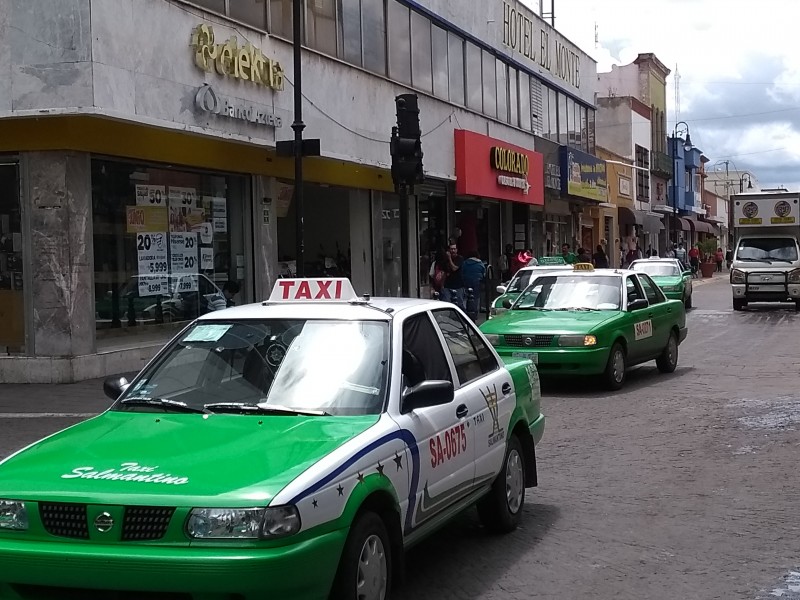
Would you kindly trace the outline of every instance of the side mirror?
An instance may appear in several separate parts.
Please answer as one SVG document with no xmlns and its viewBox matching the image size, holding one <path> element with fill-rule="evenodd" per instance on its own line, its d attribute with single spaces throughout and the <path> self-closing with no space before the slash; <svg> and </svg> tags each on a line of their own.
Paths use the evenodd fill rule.
<svg viewBox="0 0 800 600">
<path fill-rule="evenodd" d="M 451 382 L 442 380 L 432 380 L 428 381 L 424 381 L 404 391 L 402 399 L 402 412 L 407 413 L 419 408 L 442 405 L 450 403 L 454 398 L 454 387 Z"/>
<path fill-rule="evenodd" d="M 124 377 L 113 377 L 105 380 L 103 384 L 103 390 L 106 396 L 115 401 L 116 401 L 123 392 L 128 388 L 129 384 L 128 380 Z"/>
<path fill-rule="evenodd" d="M 503 295 L 501 294 L 505 294 L 507 290 L 507 287 L 503 285 L 498 285 L 496 288 L 497 293 Z"/>
<path fill-rule="evenodd" d="M 510 298 L 504 298 L 502 302 L 502 307 L 506 309 L 510 309 L 512 307 L 513 303 Z"/>
<path fill-rule="evenodd" d="M 642 298 L 638 298 L 633 300 L 628 303 L 628 311 L 634 311 L 649 307 L 649 304 L 647 300 Z"/>
</svg>

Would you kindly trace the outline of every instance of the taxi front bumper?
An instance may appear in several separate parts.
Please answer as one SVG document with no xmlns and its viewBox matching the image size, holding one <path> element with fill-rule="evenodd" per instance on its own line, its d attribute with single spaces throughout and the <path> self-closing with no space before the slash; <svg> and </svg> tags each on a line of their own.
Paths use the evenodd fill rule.
<svg viewBox="0 0 800 600">
<path fill-rule="evenodd" d="M 497 352 L 502 356 L 516 356 L 530 358 L 536 365 L 539 374 L 547 376 L 570 375 L 597 375 L 604 372 L 608 361 L 610 348 L 606 347 L 588 348 L 584 347 L 571 348 L 567 347 L 555 348 L 548 347 L 532 349 L 528 351 L 521 351 L 517 348 L 505 347 L 496 347 Z"/>
<path fill-rule="evenodd" d="M 190 594 L 192 598 L 207 600 L 236 597 L 247 600 L 266 597 L 320 600 L 328 597 L 348 530 L 344 529 L 325 534 L 288 546 L 268 548 L 229 548 L 171 547 L 140 545 L 96 545 L 84 543 L 28 541 L 0 537 L 0 599 L 27 600 L 40 597 L 44 588 L 54 588 L 92 598 L 104 591 L 107 597 L 114 597 L 114 591 L 136 592 L 145 597 L 147 593 L 161 593 Z"/>
</svg>

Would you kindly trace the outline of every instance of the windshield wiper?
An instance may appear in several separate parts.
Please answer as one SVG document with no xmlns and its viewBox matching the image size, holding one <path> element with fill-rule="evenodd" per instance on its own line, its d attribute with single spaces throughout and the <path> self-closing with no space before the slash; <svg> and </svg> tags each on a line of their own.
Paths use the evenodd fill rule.
<svg viewBox="0 0 800 600">
<path fill-rule="evenodd" d="M 772 262 L 768 259 L 764 258 L 764 259 L 740 257 L 736 259 L 739 261 L 748 262 L 763 262 L 768 264 L 772 264 Z"/>
<path fill-rule="evenodd" d="M 162 398 L 131 397 L 121 400 L 119 404 L 129 406 L 142 406 L 163 408 L 164 410 L 185 413 L 189 413 L 204 414 L 209 412 L 203 408 L 193 407 L 183 402 Z"/>
<path fill-rule="evenodd" d="M 249 414 L 271 414 L 294 415 L 319 416 L 330 416 L 330 413 L 315 410 L 299 409 L 277 405 L 264 405 L 249 403 L 224 402 L 212 403 L 204 405 L 204 410 L 216 413 Z"/>
<path fill-rule="evenodd" d="M 567 307 L 563 308 L 554 309 L 552 310 L 563 311 L 598 311 L 601 309 L 586 307 Z"/>
</svg>

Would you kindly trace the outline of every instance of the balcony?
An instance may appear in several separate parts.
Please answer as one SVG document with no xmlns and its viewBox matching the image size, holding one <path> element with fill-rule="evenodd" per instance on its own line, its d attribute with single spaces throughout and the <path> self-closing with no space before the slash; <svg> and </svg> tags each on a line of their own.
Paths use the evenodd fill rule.
<svg viewBox="0 0 800 600">
<path fill-rule="evenodd" d="M 673 174 L 673 161 L 670 156 L 661 152 L 655 151 L 651 153 L 651 160 L 652 164 L 651 169 L 652 174 L 667 180 L 671 179 Z"/>
</svg>

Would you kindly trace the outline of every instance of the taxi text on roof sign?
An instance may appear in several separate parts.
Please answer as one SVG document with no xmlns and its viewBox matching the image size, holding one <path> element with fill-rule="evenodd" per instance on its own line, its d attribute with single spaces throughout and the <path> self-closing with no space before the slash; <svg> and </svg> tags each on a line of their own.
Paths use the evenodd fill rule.
<svg viewBox="0 0 800 600">
<path fill-rule="evenodd" d="M 345 278 L 316 278 L 310 279 L 300 278 L 296 279 L 281 279 L 277 280 L 269 299 L 270 302 L 284 302 L 325 301 L 346 302 L 357 301 L 358 297 L 350 281 Z"/>
<path fill-rule="evenodd" d="M 576 263 L 573 268 L 574 271 L 594 271 L 594 266 L 590 263 Z"/>
</svg>

